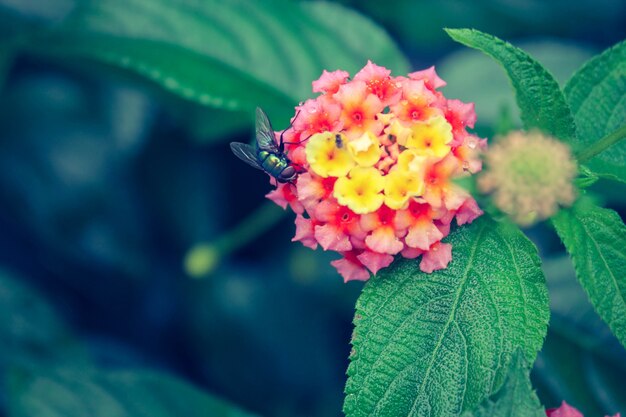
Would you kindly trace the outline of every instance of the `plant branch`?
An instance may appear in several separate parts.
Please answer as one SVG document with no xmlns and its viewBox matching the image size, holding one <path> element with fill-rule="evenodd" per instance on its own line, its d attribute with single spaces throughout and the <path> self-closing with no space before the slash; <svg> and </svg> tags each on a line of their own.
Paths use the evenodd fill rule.
<svg viewBox="0 0 626 417">
<path fill-rule="evenodd" d="M 270 229 L 278 223 L 286 215 L 287 211 L 279 208 L 272 202 L 265 202 L 233 228 L 229 230 L 212 242 L 202 242 L 197 244 L 190 248 L 185 257 L 184 262 L 184 268 L 188 275 L 198 278 L 208 275 L 213 272 L 223 258 L 233 252 L 247 245 L 256 238 Z"/>
<path fill-rule="evenodd" d="M 614 145 L 620 141 L 626 138 L 626 124 L 615 131 L 600 139 L 581 151 L 577 155 L 577 159 L 580 163 L 584 163 L 588 161 L 605 150 Z"/>
</svg>

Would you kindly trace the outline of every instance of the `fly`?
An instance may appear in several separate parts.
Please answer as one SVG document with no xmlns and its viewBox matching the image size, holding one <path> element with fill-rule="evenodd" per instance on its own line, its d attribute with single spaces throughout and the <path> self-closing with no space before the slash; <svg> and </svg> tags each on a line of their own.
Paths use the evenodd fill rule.
<svg viewBox="0 0 626 417">
<path fill-rule="evenodd" d="M 274 178 L 279 182 L 283 183 L 292 182 L 298 174 L 284 150 L 283 133 L 280 138 L 279 144 L 276 144 L 273 128 L 266 114 L 261 108 L 256 107 L 256 140 L 255 145 L 251 145 L 234 141 L 230 145 L 232 151 L 238 158 L 255 168 L 262 170 Z"/>
<path fill-rule="evenodd" d="M 340 134 L 336 134 L 335 137 L 335 144 L 338 149 L 341 149 L 343 146 L 343 142 L 342 138 Z"/>
</svg>

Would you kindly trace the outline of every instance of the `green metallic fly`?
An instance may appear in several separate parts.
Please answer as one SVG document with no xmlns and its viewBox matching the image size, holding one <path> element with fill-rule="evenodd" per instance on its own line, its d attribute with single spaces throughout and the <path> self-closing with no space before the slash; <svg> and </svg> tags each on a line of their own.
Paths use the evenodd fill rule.
<svg viewBox="0 0 626 417">
<path fill-rule="evenodd" d="M 298 174 L 298 173 L 284 151 L 284 144 L 282 133 L 279 143 L 276 143 L 273 129 L 269 120 L 263 109 L 256 107 L 256 146 L 233 141 L 230 145 L 232 151 L 237 157 L 251 166 L 264 171 L 281 183 L 293 182 Z"/>
</svg>

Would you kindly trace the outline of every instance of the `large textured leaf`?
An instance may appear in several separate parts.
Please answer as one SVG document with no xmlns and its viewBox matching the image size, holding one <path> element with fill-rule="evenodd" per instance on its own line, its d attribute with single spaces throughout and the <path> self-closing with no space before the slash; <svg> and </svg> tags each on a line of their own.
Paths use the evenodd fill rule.
<svg viewBox="0 0 626 417">
<path fill-rule="evenodd" d="M 521 353 L 517 352 L 514 356 L 512 361 L 505 381 L 501 389 L 474 410 L 463 413 L 463 417 L 545 417 L 545 412 L 532 388 L 529 377 L 528 368 Z"/>
<path fill-rule="evenodd" d="M 509 358 L 518 346 L 525 352 L 527 360 L 532 360 L 541 346 L 546 332 L 549 313 L 547 290 L 536 249 L 515 226 L 497 223 L 484 216 L 468 227 L 459 228 L 447 238 L 453 246 L 453 259 L 446 269 L 429 274 L 421 273 L 415 260 L 400 260 L 368 282 L 357 304 L 351 361 L 348 372 L 344 410 L 348 417 L 375 416 L 455 416 L 476 406 L 502 384 Z"/>
<path fill-rule="evenodd" d="M 184 417 L 205 416 L 246 417 L 252 416 L 221 400 L 211 396 L 188 384 L 173 377 L 154 372 L 136 371 L 121 371 L 109 372 L 94 370 L 71 370 L 67 369 L 39 375 L 13 373 L 10 378 L 11 394 L 9 413 L 10 417 L 144 417 Z"/>
<path fill-rule="evenodd" d="M 128 69 L 187 99 L 212 107 L 227 109 L 252 109 L 256 106 L 265 107 L 271 117 L 293 114 L 293 105 L 311 95 L 311 81 L 318 78 L 323 69 L 332 70 L 340 68 L 353 72 L 365 64 L 367 58 L 401 72 L 408 70 L 406 61 L 392 41 L 381 29 L 363 17 L 338 5 L 314 2 L 295 3 L 286 1 L 220 0 L 91 0 L 77 10 L 65 25 L 51 34 L 41 52 L 89 58 Z"/>
<path fill-rule="evenodd" d="M 621 220 L 618 214 L 611 210 L 598 207 L 586 200 L 582 200 L 569 209 L 563 210 L 553 218 L 553 223 L 566 248 L 573 260 L 577 276 L 588 295 L 597 312 L 608 325 L 622 344 L 626 346 L 626 251 L 626 226 Z"/>
<path fill-rule="evenodd" d="M 572 78 L 567 84 L 564 91 L 574 116 L 578 131 L 578 137 L 574 145 L 576 150 L 581 150 L 626 124 L 626 40 L 605 51 L 585 64 Z M 626 141 L 623 141 L 599 154 L 588 162 L 588 166 L 596 173 L 619 179 L 626 182 Z"/>
<path fill-rule="evenodd" d="M 573 117 L 558 83 L 550 73 L 535 60 L 522 50 L 493 36 L 475 30 L 465 29 L 447 29 L 448 34 L 455 40 L 467 46 L 481 51 L 496 60 L 505 70 L 514 88 L 523 124 L 526 129 L 536 128 L 568 142 L 573 141 L 576 135 Z"/>
</svg>

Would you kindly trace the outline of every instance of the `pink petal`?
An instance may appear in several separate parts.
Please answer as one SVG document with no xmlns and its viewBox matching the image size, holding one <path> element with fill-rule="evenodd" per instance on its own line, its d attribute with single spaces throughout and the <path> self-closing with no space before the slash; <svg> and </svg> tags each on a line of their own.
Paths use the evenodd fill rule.
<svg viewBox="0 0 626 417">
<path fill-rule="evenodd" d="M 281 189 L 281 185 L 285 186 L 282 184 L 275 189 L 266 194 L 266 198 L 270 199 L 272 201 L 279 206 L 284 209 L 288 206 L 288 202 L 285 198 L 284 194 Z"/>
<path fill-rule="evenodd" d="M 367 64 L 354 76 L 354 80 L 359 81 L 363 81 L 367 82 L 380 79 L 385 79 L 389 77 L 391 73 L 391 70 L 377 65 L 368 60 Z"/>
<path fill-rule="evenodd" d="M 295 235 L 292 239 L 292 241 L 299 241 L 306 247 L 313 249 L 317 249 L 317 242 L 315 238 L 314 231 L 314 226 L 313 222 L 309 219 L 307 219 L 300 215 L 297 215 L 295 220 L 296 230 Z"/>
<path fill-rule="evenodd" d="M 307 172 L 302 174 L 298 176 L 296 184 L 298 198 L 301 202 L 305 202 L 309 200 L 314 200 L 316 201 L 322 199 L 325 194 L 325 191 L 320 178 L 312 174 Z"/>
<path fill-rule="evenodd" d="M 457 120 L 465 127 L 473 128 L 475 124 L 476 120 L 475 106 L 474 103 L 465 103 L 459 100 L 452 99 L 447 101 L 447 113 L 452 113 L 454 117 L 454 120 Z"/>
<path fill-rule="evenodd" d="M 447 222 L 436 221 L 435 224 L 437 228 L 441 233 L 443 235 L 442 238 L 448 236 L 450 232 L 451 224 Z"/>
<path fill-rule="evenodd" d="M 368 232 L 378 228 L 381 224 L 378 214 L 375 212 L 361 215 L 360 221 L 360 225 L 363 230 Z"/>
<path fill-rule="evenodd" d="M 449 210 L 458 210 L 463 203 L 469 198 L 469 194 L 465 190 L 459 186 L 451 184 L 444 191 L 443 202 L 445 207 Z"/>
<path fill-rule="evenodd" d="M 328 200 L 324 200 L 315 206 L 314 213 L 314 217 L 319 220 L 323 222 L 329 222 L 335 220 L 336 214 L 340 207 L 335 203 Z"/>
<path fill-rule="evenodd" d="M 406 258 L 408 259 L 412 259 L 416 258 L 424 253 L 425 252 L 419 249 L 413 248 L 407 246 L 401 251 L 401 255 Z"/>
<path fill-rule="evenodd" d="M 408 233 L 405 238 L 406 243 L 410 247 L 423 250 L 427 250 L 436 242 L 440 241 L 445 236 L 435 225 L 432 221 L 424 219 L 425 220 L 420 220 L 410 227 Z"/>
<path fill-rule="evenodd" d="M 367 250 L 357 256 L 357 259 L 375 275 L 379 270 L 388 266 L 393 262 L 394 257 L 388 254 L 384 254 L 368 251 Z"/>
<path fill-rule="evenodd" d="M 479 208 L 477 203 L 473 197 L 469 197 L 461 206 L 456 214 L 457 225 L 462 225 L 468 223 L 470 223 L 478 217 L 483 214 L 483 211 Z"/>
<path fill-rule="evenodd" d="M 353 233 L 350 237 L 350 241 L 352 245 L 353 249 L 361 249 L 359 250 L 366 249 L 366 246 L 367 248 L 364 238 L 365 240 L 365 235 L 361 236 L 355 236 Z"/>
<path fill-rule="evenodd" d="M 365 240 L 367 247 L 376 252 L 394 255 L 400 252 L 404 246 L 401 240 L 395 235 L 395 231 L 392 227 L 386 226 L 388 227 L 381 227 L 373 231 L 371 235 L 367 236 Z"/>
<path fill-rule="evenodd" d="M 421 100 L 428 104 L 434 103 L 436 100 L 436 96 L 430 91 L 428 89 L 424 81 L 422 80 L 406 80 L 403 84 L 403 97 L 410 101 L 414 99 Z"/>
<path fill-rule="evenodd" d="M 297 192 L 295 186 L 291 184 L 278 184 L 275 190 L 271 191 L 265 196 L 284 209 L 285 209 L 288 204 L 296 214 L 302 214 L 304 211 L 304 207 L 298 200 L 296 194 Z"/>
<path fill-rule="evenodd" d="M 546 410 L 547 417 L 583 417 L 583 414 L 575 408 L 569 405 L 564 401 L 563 401 L 560 407 L 554 409 L 550 409 Z"/>
<path fill-rule="evenodd" d="M 420 268 L 423 272 L 430 273 L 436 270 L 445 269 L 452 258 L 452 246 L 446 243 L 436 242 L 423 256 L 420 264 Z"/>
<path fill-rule="evenodd" d="M 366 82 L 361 81 L 354 81 L 340 86 L 338 90 L 333 97 L 340 103 L 363 102 L 368 95 L 369 95 Z"/>
<path fill-rule="evenodd" d="M 343 233 L 331 224 L 327 224 L 325 225 L 321 225 L 315 226 L 314 235 L 319 244 L 321 245 L 324 250 L 332 250 L 340 252 L 343 252 L 352 250 L 352 245 L 348 236 Z"/>
<path fill-rule="evenodd" d="M 348 72 L 340 70 L 329 72 L 324 70 L 321 76 L 318 80 L 312 82 L 313 92 L 326 93 L 334 94 L 339 88 L 339 86 L 345 83 L 349 76 Z"/>
<path fill-rule="evenodd" d="M 364 266 L 356 262 L 351 261 L 345 258 L 344 258 L 330 262 L 332 263 L 330 264 L 335 267 L 339 273 L 344 279 L 344 282 L 355 280 L 365 281 L 369 279 L 370 274 Z"/>
<path fill-rule="evenodd" d="M 293 130 L 301 132 L 303 141 L 310 136 L 316 133 L 327 131 L 337 131 L 341 129 L 339 118 L 341 114 L 341 106 L 328 96 L 324 95 L 316 98 L 307 100 L 305 103 L 297 107 L 297 116 L 295 116 L 292 124 Z"/>
<path fill-rule="evenodd" d="M 305 146 L 297 146 L 289 151 L 289 159 L 291 160 L 292 164 L 296 165 L 296 169 L 300 170 L 304 168 L 306 163 L 306 159 Z"/>
<path fill-rule="evenodd" d="M 434 66 L 432 66 L 424 70 L 414 72 L 408 74 L 409 78 L 417 80 L 424 80 L 427 87 L 433 90 L 442 87 L 446 85 L 446 82 L 439 77 L 436 72 Z"/>
</svg>

